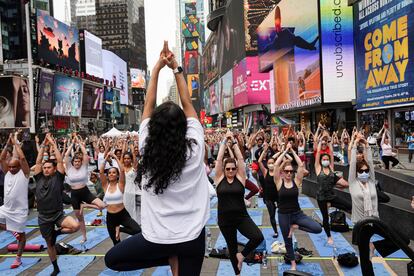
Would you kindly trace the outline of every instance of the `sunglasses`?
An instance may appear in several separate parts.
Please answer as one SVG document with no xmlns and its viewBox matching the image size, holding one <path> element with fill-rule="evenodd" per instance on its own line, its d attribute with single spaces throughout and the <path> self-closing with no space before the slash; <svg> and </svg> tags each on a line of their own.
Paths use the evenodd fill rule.
<svg viewBox="0 0 414 276">
<path fill-rule="evenodd" d="M 366 170 L 360 169 L 362 170 L 358 170 L 358 173 L 365 173 L 363 172 L 368 173 L 369 173 L 370 170 L 368 169 L 364 169 Z"/>
<path fill-rule="evenodd" d="M 284 170 L 284 171 L 287 175 L 288 173 L 293 174 L 294 172 L 294 170 Z"/>
<path fill-rule="evenodd" d="M 226 168 L 226 171 L 235 171 L 237 169 L 235 168 Z"/>
</svg>

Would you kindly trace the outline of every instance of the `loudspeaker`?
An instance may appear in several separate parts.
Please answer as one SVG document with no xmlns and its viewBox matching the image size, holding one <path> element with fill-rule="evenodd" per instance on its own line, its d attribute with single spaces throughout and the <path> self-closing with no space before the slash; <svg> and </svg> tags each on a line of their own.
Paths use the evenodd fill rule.
<svg viewBox="0 0 414 276">
<path fill-rule="evenodd" d="M 311 276 L 313 275 L 305 272 L 290 270 L 283 272 L 283 276 Z"/>
</svg>

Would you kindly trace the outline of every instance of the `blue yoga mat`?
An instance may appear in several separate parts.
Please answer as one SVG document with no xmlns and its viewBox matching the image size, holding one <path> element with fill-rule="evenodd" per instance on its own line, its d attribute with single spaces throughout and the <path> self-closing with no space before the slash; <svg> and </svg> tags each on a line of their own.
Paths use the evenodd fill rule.
<svg viewBox="0 0 414 276">
<path fill-rule="evenodd" d="M 106 217 L 107 210 L 105 209 L 103 210 L 102 211 L 102 216 L 97 216 L 99 212 L 99 210 L 94 210 L 88 213 L 84 214 L 84 220 L 86 225 L 90 225 L 95 219 L 99 219 L 103 220 L 103 221 L 102 225 L 106 225 L 105 221 Z"/>
<path fill-rule="evenodd" d="M 322 269 L 319 263 L 301 263 L 297 264 L 297 271 L 305 272 L 310 274 L 313 276 L 323 276 L 324 274 Z M 285 271 L 290 270 L 290 265 L 284 263 L 280 265 L 278 265 L 278 275 L 282 276 L 284 272 Z"/>
<path fill-rule="evenodd" d="M 218 198 L 217 197 L 213 197 L 210 201 L 210 207 L 212 208 L 216 207 L 216 206 L 218 202 Z"/>
<path fill-rule="evenodd" d="M 85 243 L 81 244 L 80 243 L 83 238 L 82 235 L 76 238 L 69 242 L 68 243 L 76 248 L 76 249 L 81 250 L 88 250 L 94 247 L 109 237 L 109 235 L 106 228 L 95 228 L 92 230 L 87 232 L 87 240 Z"/>
<path fill-rule="evenodd" d="M 20 260 L 22 261 L 22 265 L 15 269 L 11 269 L 10 267 L 13 262 L 16 258 L 7 258 L 3 260 L 4 261 L 0 263 L 0 276 L 12 276 L 17 275 L 30 268 L 36 264 L 40 261 L 40 258 L 24 258 L 24 257 Z"/>
<path fill-rule="evenodd" d="M 342 254 L 350 252 L 352 252 L 356 253 L 354 249 L 344 237 L 339 233 L 335 232 L 331 232 L 332 237 L 334 241 L 334 245 L 332 246 L 327 244 L 327 237 L 324 231 L 320 232 L 322 233 L 316 234 L 309 234 L 309 236 L 313 243 L 316 249 L 321 257 L 330 257 L 334 255 L 334 246 L 335 246 L 337 250 L 337 254 Z"/>
<path fill-rule="evenodd" d="M 248 212 L 249 215 L 255 224 L 259 226 L 262 225 L 263 215 L 263 210 L 249 209 Z M 217 225 L 217 209 L 211 209 L 210 212 L 210 217 L 208 221 L 207 220 L 207 225 Z"/>
<path fill-rule="evenodd" d="M 316 215 L 317 215 L 321 222 L 323 221 L 323 218 L 320 210 L 316 210 L 314 211 Z M 353 224 L 351 220 L 347 217 L 346 216 L 346 221 L 349 226 L 352 227 L 353 227 Z M 330 209 L 329 212 L 330 213 L 334 211 L 334 209 Z"/>
<path fill-rule="evenodd" d="M 352 268 L 341 266 L 340 267 L 345 276 L 358 276 L 362 275 L 360 265 L 357 266 Z M 374 272 L 375 276 L 388 276 L 390 275 L 382 263 L 373 263 Z"/>
<path fill-rule="evenodd" d="M 220 261 L 217 272 L 216 276 L 230 275 L 234 275 L 234 271 L 232 265 L 230 261 Z M 243 263 L 241 274 L 241 276 L 260 276 L 260 264 L 257 264 L 250 266 L 245 263 Z"/>
<path fill-rule="evenodd" d="M 157 267 L 157 268 L 152 274 L 152 276 L 172 276 L 172 273 L 170 269 L 170 266 L 160 266 L 162 267 Z"/>
<path fill-rule="evenodd" d="M 95 258 L 95 256 L 81 256 L 66 255 L 62 256 L 59 256 L 57 261 L 61 272 L 60 271 L 59 276 L 70 276 L 77 275 L 92 262 Z M 50 265 L 37 274 L 37 276 L 49 276 L 53 270 L 53 267 L 54 266 Z"/>
<path fill-rule="evenodd" d="M 0 234 L 0 248 L 4 248 L 5 247 L 11 243 L 15 242 L 16 240 L 16 239 L 11 232 L 7 231 L 2 231 Z M 26 234 L 28 234 L 34 230 L 36 229 L 30 228 L 26 228 L 25 231 Z"/>
<path fill-rule="evenodd" d="M 300 196 L 299 199 L 299 204 L 302 209 L 304 209 L 315 208 L 315 207 L 311 201 L 308 197 Z M 257 198 L 258 202 L 258 208 L 266 208 L 266 205 L 264 203 L 262 198 Z"/>
<path fill-rule="evenodd" d="M 42 245 L 43 245 L 44 248 L 47 248 L 47 244 L 44 238 L 40 235 L 39 235 L 34 238 L 30 240 L 27 241 L 27 244 Z M 57 237 L 56 242 L 59 242 L 66 238 L 69 235 L 67 234 L 62 234 Z"/>
<path fill-rule="evenodd" d="M 409 259 L 407 255 L 401 250 L 399 250 L 388 256 L 385 257 L 389 258 L 405 258 Z M 372 242 L 377 241 L 385 239 L 384 238 L 376 234 L 371 238 L 371 239 Z M 376 251 L 375 250 L 375 255 L 378 256 L 380 256 L 380 254 Z"/>
<path fill-rule="evenodd" d="M 26 226 L 36 226 L 40 225 L 38 223 L 38 216 L 36 215 L 37 216 L 32 218 L 28 220 L 27 219 Z M 73 210 L 71 209 L 64 209 L 64 211 L 65 215 L 66 215 L 70 214 Z"/>
<path fill-rule="evenodd" d="M 99 274 L 99 276 L 141 276 L 144 271 L 143 269 L 131 271 L 118 272 L 108 268 Z"/>
</svg>

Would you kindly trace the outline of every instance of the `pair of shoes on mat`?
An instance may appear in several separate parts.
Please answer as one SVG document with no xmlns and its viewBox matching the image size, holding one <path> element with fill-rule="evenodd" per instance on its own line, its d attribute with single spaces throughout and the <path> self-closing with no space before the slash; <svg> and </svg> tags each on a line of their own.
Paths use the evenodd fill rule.
<svg viewBox="0 0 414 276">
<path fill-rule="evenodd" d="M 10 267 L 11 269 L 15 269 L 19 267 L 21 265 L 22 265 L 21 259 L 20 258 L 16 258 L 13 263 L 12 263 Z"/>
<path fill-rule="evenodd" d="M 299 248 L 295 251 L 304 256 L 308 256 L 309 257 L 313 255 L 313 251 L 309 250 L 306 249 L 302 247 L 303 248 Z"/>
</svg>

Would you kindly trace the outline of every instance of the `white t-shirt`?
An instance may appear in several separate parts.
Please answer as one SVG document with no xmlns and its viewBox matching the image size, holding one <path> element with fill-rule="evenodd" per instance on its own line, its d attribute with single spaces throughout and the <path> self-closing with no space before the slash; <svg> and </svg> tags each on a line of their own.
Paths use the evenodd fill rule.
<svg viewBox="0 0 414 276">
<path fill-rule="evenodd" d="M 195 139 L 197 143 L 192 145 L 192 154 L 182 171 L 181 176 L 177 182 L 169 184 L 168 188 L 161 194 L 155 195 L 151 189 L 147 190 L 143 188 L 141 199 L 141 211 L 142 233 L 145 239 L 153 243 L 166 244 L 172 244 L 185 242 L 197 239 L 209 218 L 210 212 L 209 183 L 205 169 L 204 160 L 205 147 L 204 146 L 204 131 L 199 121 L 194 118 L 187 118 L 187 133 L 185 137 Z M 139 136 L 139 145 L 140 149 L 144 149 L 145 145 L 145 141 L 148 135 L 148 127 L 149 119 L 145 119 L 140 125 Z M 142 178 L 142 186 L 144 187 L 149 182 L 145 174 Z M 164 149 L 168 151 L 175 149 Z"/>
</svg>

